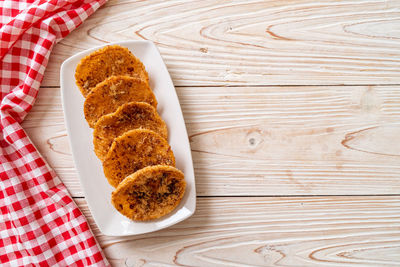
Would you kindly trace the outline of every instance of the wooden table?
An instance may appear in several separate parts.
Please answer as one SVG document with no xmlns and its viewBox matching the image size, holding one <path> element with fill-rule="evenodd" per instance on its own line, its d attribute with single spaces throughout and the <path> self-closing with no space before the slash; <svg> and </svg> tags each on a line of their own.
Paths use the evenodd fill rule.
<svg viewBox="0 0 400 267">
<path fill-rule="evenodd" d="M 280 1 L 243 1 L 110 1 L 55 47 L 52 52 L 36 105 L 22 124 L 40 151 L 61 178 L 88 219 L 97 238 L 111 263 L 116 266 L 339 266 L 400 266 L 400 1 L 322 1 L 302 0 Z M 60 100 L 59 71 L 62 61 L 79 51 L 109 42 L 131 40 L 151 40 L 157 44 L 173 79 L 183 111 L 190 139 L 195 170 L 197 191 L 197 210 L 193 217 L 168 229 L 149 234 L 124 238 L 107 237 L 101 234 L 91 218 L 71 157 Z"/>
</svg>

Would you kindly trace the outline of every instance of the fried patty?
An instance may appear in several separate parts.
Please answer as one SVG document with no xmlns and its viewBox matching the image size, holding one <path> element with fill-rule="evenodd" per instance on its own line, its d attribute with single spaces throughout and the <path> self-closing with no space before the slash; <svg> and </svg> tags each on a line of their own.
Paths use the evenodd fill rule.
<svg viewBox="0 0 400 267">
<path fill-rule="evenodd" d="M 184 195 L 186 184 L 184 178 L 184 174 L 179 170 L 170 166 L 157 165 L 144 168 L 126 177 L 118 186 L 112 194 L 112 203 L 119 212 L 130 219 L 140 221 L 145 221 L 159 218 L 171 212 L 177 207 Z"/>
<path fill-rule="evenodd" d="M 75 75 L 76 83 L 83 95 L 86 97 L 97 84 L 112 76 L 125 75 L 139 78 L 148 83 L 149 80 L 148 75 L 142 62 L 133 55 L 127 48 L 115 45 L 104 47 L 88 55 L 81 60 L 76 69 Z"/>
<path fill-rule="evenodd" d="M 145 167 L 155 165 L 166 165 L 175 166 L 175 158 L 170 146 L 166 140 L 160 135 L 151 130 L 143 129 L 134 129 L 136 130 L 131 130 L 116 138 L 115 139 L 103 163 L 103 167 L 104 173 L 110 184 L 115 187 L 127 176 Z"/>
<path fill-rule="evenodd" d="M 105 158 L 115 138 L 132 129 L 149 129 L 161 135 L 166 140 L 168 136 L 167 127 L 165 123 L 158 114 L 154 107 L 144 102 L 130 102 L 119 107 L 116 112 L 102 116 L 97 122 L 94 127 L 93 138 L 94 150 L 99 159 L 103 161 Z"/>
<path fill-rule="evenodd" d="M 84 103 L 84 115 L 90 127 L 93 128 L 98 120 L 104 115 L 115 112 L 118 108 L 120 106 L 126 103 L 133 102 L 145 102 L 155 107 L 157 106 L 157 101 L 152 91 L 147 83 L 140 79 L 127 76 L 112 76 L 97 85 L 87 96 Z"/>
</svg>

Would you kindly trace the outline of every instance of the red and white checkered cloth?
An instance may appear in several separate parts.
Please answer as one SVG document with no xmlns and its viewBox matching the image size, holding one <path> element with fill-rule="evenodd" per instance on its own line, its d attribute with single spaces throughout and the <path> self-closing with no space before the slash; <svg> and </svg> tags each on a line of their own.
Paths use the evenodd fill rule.
<svg viewBox="0 0 400 267">
<path fill-rule="evenodd" d="M 22 128 L 20 124 L 34 104 L 53 45 L 67 35 L 103 4 L 106 0 L 24 0 L 0 0 L 0 89 L 1 93 L 0 114 L 0 243 L 0 266 L 109 266 L 90 229 L 86 220 L 54 172 L 46 163 Z"/>
</svg>

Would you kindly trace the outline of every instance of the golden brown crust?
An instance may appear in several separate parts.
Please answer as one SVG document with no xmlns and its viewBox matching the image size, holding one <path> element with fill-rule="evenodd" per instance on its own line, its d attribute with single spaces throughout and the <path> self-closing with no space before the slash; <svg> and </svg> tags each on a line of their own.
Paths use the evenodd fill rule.
<svg viewBox="0 0 400 267">
<path fill-rule="evenodd" d="M 158 114 L 154 107 L 144 102 L 130 102 L 119 107 L 116 112 L 102 116 L 97 122 L 94 128 L 93 137 L 94 150 L 99 159 L 103 161 L 105 158 L 115 138 L 132 129 L 149 129 L 161 135 L 166 140 L 168 136 L 167 127 L 165 123 Z"/>
<path fill-rule="evenodd" d="M 112 76 L 97 85 L 87 96 L 84 103 L 84 115 L 90 127 L 93 128 L 96 122 L 104 115 L 115 112 L 119 106 L 129 102 L 146 102 L 155 107 L 157 106 L 157 101 L 148 84 L 139 79 L 127 76 Z"/>
<path fill-rule="evenodd" d="M 184 195 L 186 184 L 184 180 L 184 174 L 179 170 L 170 166 L 157 165 L 144 168 L 130 175 L 124 179 L 112 193 L 112 203 L 119 212 L 130 219 L 140 221 L 145 221 L 159 218 L 171 212 L 177 207 Z"/>
<path fill-rule="evenodd" d="M 116 45 L 107 46 L 100 49 L 83 58 L 78 65 L 75 73 L 76 83 L 83 95 L 86 97 L 95 86 L 107 78 L 116 75 L 125 75 L 139 78 L 148 83 L 149 80 L 148 75 L 142 62 L 133 55 L 127 48 Z"/>
<path fill-rule="evenodd" d="M 103 163 L 104 173 L 110 184 L 115 187 L 127 176 L 145 167 L 155 165 L 164 165 L 175 166 L 175 160 L 174 155 L 167 141 L 158 134 L 150 130 L 144 129 L 137 129 L 135 130 L 131 130 L 114 139 L 114 141 Z"/>
<path fill-rule="evenodd" d="M 178 206 L 184 195 L 186 185 L 183 172 L 175 168 L 175 158 L 170 146 L 166 140 L 168 136 L 167 127 L 156 111 L 157 101 L 149 85 L 149 78 L 144 66 L 128 49 L 117 45 L 103 47 L 80 60 L 75 73 L 76 83 L 82 94 L 86 97 L 84 105 L 84 115 L 90 127 L 94 127 L 93 140 L 96 155 L 102 160 L 104 173 L 109 183 L 116 188 L 112 194 L 112 203 L 119 212 L 132 220 L 145 221 L 159 218 L 171 212 Z"/>
</svg>

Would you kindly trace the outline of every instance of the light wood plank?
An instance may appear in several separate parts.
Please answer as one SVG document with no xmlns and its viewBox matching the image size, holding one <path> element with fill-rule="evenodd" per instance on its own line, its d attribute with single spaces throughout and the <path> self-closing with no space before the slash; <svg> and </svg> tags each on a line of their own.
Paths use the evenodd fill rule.
<svg viewBox="0 0 400 267">
<path fill-rule="evenodd" d="M 187 220 L 172 227 L 150 234 L 122 238 L 103 236 L 94 223 L 83 198 L 76 200 L 79 206 L 89 220 L 90 224 L 108 259 L 115 266 L 168 266 L 172 265 L 195 266 L 338 266 L 339 262 L 345 266 L 400 266 L 400 197 L 350 197 L 264 198 L 227 198 L 199 198 L 195 215 Z"/>
<path fill-rule="evenodd" d="M 196 177 L 197 193 L 203 196 L 226 195 L 337 195 L 367 194 L 395 194 L 400 192 L 400 143 L 396 141 L 400 135 L 400 86 L 315 86 L 273 87 L 177 87 L 190 139 Z M 39 149 L 56 171 L 74 196 L 83 196 L 72 160 L 63 119 L 63 115 L 60 100 L 59 88 L 42 88 L 35 106 L 22 125 Z"/>
<path fill-rule="evenodd" d="M 256 0 L 216 1 L 124 1 L 110 1 L 93 15 L 79 28 L 54 47 L 43 83 L 46 86 L 59 86 L 59 67 L 63 60 L 85 49 L 111 42 L 126 40 L 151 40 L 157 44 L 172 76 L 174 83 L 181 86 L 196 85 L 267 85 L 352 84 L 400 84 L 400 8 L 400 2 L 396 0 L 383 1 L 379 0 L 324 1 L 302 0 L 281 1 L 273 0 L 266 1 Z"/>
</svg>

